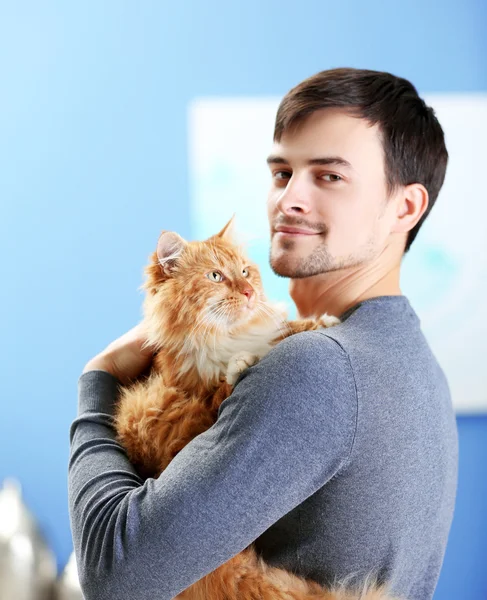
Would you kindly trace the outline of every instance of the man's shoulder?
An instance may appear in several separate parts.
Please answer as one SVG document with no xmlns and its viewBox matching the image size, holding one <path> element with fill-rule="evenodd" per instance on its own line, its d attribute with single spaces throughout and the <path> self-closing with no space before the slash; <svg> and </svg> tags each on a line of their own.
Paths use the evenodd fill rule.
<svg viewBox="0 0 487 600">
<path fill-rule="evenodd" d="M 340 342 L 332 336 L 327 334 L 328 329 L 311 330 L 291 335 L 280 342 L 263 360 L 266 370 L 270 369 L 286 377 L 292 375 L 298 377 L 304 382 L 310 380 L 310 375 L 314 375 L 319 379 L 329 379 L 332 372 L 335 377 L 353 377 L 348 353 Z"/>
<path fill-rule="evenodd" d="M 244 404 L 247 398 L 251 412 L 257 411 L 260 419 L 298 424 L 302 430 L 313 428 L 319 422 L 325 429 L 331 423 L 348 442 L 353 438 L 358 407 L 357 392 L 354 377 L 347 354 L 334 340 L 317 330 L 295 334 L 281 341 L 259 362 L 242 373 L 229 402 L 225 401 L 222 405 Z"/>
<path fill-rule="evenodd" d="M 300 332 L 289 336 L 280 342 L 273 351 L 278 351 L 284 354 L 292 353 L 307 358 L 314 356 L 332 356 L 336 354 L 342 356 L 347 355 L 346 351 L 337 339 L 328 333 L 333 327 L 328 328 L 321 328 L 316 330 Z"/>
</svg>

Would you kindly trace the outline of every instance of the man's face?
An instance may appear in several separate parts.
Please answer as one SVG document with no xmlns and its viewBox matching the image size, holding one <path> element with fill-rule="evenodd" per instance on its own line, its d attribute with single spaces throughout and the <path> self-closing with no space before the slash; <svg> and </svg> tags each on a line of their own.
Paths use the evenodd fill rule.
<svg viewBox="0 0 487 600">
<path fill-rule="evenodd" d="M 377 126 L 371 126 L 363 119 L 354 117 L 341 109 L 324 109 L 311 114 L 296 130 L 284 134 L 280 142 L 274 144 L 268 161 L 272 177 L 272 183 L 268 198 L 268 214 L 271 231 L 271 245 L 270 262 L 275 273 L 284 277 L 299 278 L 359 265 L 376 257 L 384 247 L 390 232 L 383 150 Z"/>
</svg>

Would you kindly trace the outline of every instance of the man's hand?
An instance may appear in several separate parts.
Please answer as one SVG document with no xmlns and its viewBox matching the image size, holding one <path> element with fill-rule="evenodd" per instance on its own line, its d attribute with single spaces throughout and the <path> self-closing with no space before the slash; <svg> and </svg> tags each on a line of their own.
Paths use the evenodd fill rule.
<svg viewBox="0 0 487 600">
<path fill-rule="evenodd" d="M 150 366 L 153 355 L 153 349 L 149 347 L 143 348 L 145 341 L 142 325 L 139 324 L 120 337 L 109 344 L 104 350 L 89 361 L 84 368 L 83 373 L 92 370 L 103 370 L 108 372 L 118 378 L 123 385 L 127 384 L 134 380 Z"/>
</svg>

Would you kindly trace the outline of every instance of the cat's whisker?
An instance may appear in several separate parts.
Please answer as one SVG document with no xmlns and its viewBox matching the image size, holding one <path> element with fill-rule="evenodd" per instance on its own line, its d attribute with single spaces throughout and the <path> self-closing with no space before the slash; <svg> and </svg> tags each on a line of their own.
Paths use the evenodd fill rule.
<svg viewBox="0 0 487 600">
<path fill-rule="evenodd" d="M 223 311 L 221 312 L 219 316 L 222 323 L 221 323 L 223 327 L 228 332 L 229 317 L 231 313 L 231 307 L 228 303 L 227 305 L 223 307 Z"/>
<path fill-rule="evenodd" d="M 230 306 L 230 302 L 228 299 L 224 299 L 226 300 L 222 301 L 220 306 L 215 310 L 213 310 L 213 315 L 218 316 L 225 313 L 229 310 Z"/>
<path fill-rule="evenodd" d="M 282 317 L 281 313 L 274 309 L 273 307 L 266 303 L 260 300 L 258 300 L 257 305 L 267 312 L 266 313 L 273 317 L 277 319 L 277 321 L 287 326 L 287 324 L 286 320 Z"/>
<path fill-rule="evenodd" d="M 208 328 L 208 332 L 202 345 L 200 349 L 200 360 L 202 365 L 206 359 L 206 351 L 211 342 L 211 338 L 213 338 L 213 344 L 214 352 L 216 352 L 216 339 L 217 335 L 216 331 Z M 218 326 L 218 321 L 213 320 L 209 325 Z"/>
<path fill-rule="evenodd" d="M 217 329 L 220 329 L 220 325 L 224 325 L 223 326 L 227 325 L 228 321 L 228 316 L 230 308 L 227 304 L 226 306 L 219 307 L 219 309 L 218 310 L 214 312 L 215 324 Z"/>
<path fill-rule="evenodd" d="M 211 318 L 213 311 L 213 305 L 211 305 L 206 307 L 198 317 L 195 324 L 188 334 L 186 338 L 185 342 L 178 353 L 178 357 L 191 352 L 193 349 L 192 345 L 197 339 L 197 334 L 202 330 L 202 336 L 203 341 L 200 348 L 203 348 L 207 335 L 207 331 L 211 325 Z"/>
<path fill-rule="evenodd" d="M 281 321 L 277 320 L 276 318 L 271 315 L 265 315 L 269 317 L 272 322 L 276 325 L 277 330 L 279 334 L 285 337 L 292 331 L 290 327 L 286 324 Z"/>
<path fill-rule="evenodd" d="M 207 307 L 198 317 L 196 321 L 196 326 L 197 324 L 199 328 L 200 327 L 205 323 L 206 323 L 208 319 L 212 314 L 212 311 L 213 313 L 212 307 Z"/>
<path fill-rule="evenodd" d="M 290 330 L 290 328 L 286 321 L 280 316 L 278 312 L 274 310 L 268 305 L 260 301 L 257 302 L 256 309 L 266 316 L 273 322 L 275 323 L 281 333 L 288 333 Z"/>
<path fill-rule="evenodd" d="M 201 328 L 206 322 L 206 320 L 208 316 L 208 314 L 211 314 L 211 307 L 206 307 L 204 310 L 198 317 L 195 324 L 191 330 L 188 335 L 188 338 L 193 339 L 197 336 L 196 335 L 197 330 Z"/>
<path fill-rule="evenodd" d="M 213 323 L 215 326 L 216 331 L 213 334 L 213 350 L 216 355 L 216 347 L 217 331 L 222 329 L 225 330 L 228 328 L 228 318 L 230 314 L 231 307 L 227 299 L 226 301 L 221 303 L 222 305 L 217 308 L 217 310 L 212 311 Z"/>
<path fill-rule="evenodd" d="M 229 319 L 231 312 L 231 306 L 227 305 L 224 309 L 222 317 L 224 320 L 223 325 L 225 329 L 225 330 L 228 334 L 229 323 Z M 216 346 L 215 348 L 215 353 L 216 351 Z"/>
<path fill-rule="evenodd" d="M 222 311 L 226 311 L 229 307 L 230 306 L 228 300 L 226 303 L 221 306 L 219 306 L 217 310 L 213 311 L 215 315 L 221 313 Z"/>
<path fill-rule="evenodd" d="M 220 300 L 212 303 L 209 306 L 210 309 L 214 309 L 214 308 L 224 304 L 228 302 L 228 298 L 224 298 Z"/>
<path fill-rule="evenodd" d="M 216 317 L 218 313 L 222 307 L 221 307 L 215 311 L 211 311 L 206 321 L 207 325 L 204 332 L 203 337 L 203 342 L 201 346 L 202 352 L 205 346 L 207 338 L 213 333 L 214 338 L 214 345 L 216 345 L 216 332 L 211 332 L 211 327 L 219 324 Z"/>
<path fill-rule="evenodd" d="M 202 342 L 201 347 L 205 347 L 207 337 L 211 334 L 211 328 L 213 324 L 213 319 L 211 314 L 205 322 L 205 327 L 202 334 Z"/>
<path fill-rule="evenodd" d="M 201 327 L 204 323 L 207 316 L 208 310 L 206 310 L 200 314 L 197 318 L 195 323 L 193 327 L 190 331 L 189 334 L 190 336 L 195 333 L 197 329 Z"/>
<path fill-rule="evenodd" d="M 286 321 L 277 313 L 264 304 L 258 304 L 257 307 L 260 310 L 274 322 L 280 328 L 287 328 L 288 326 Z"/>
<path fill-rule="evenodd" d="M 284 334 L 287 330 L 285 326 L 280 322 L 271 314 L 267 313 L 263 307 L 256 307 L 256 311 L 265 317 L 269 320 L 274 323 L 276 329 L 279 334 Z"/>
</svg>

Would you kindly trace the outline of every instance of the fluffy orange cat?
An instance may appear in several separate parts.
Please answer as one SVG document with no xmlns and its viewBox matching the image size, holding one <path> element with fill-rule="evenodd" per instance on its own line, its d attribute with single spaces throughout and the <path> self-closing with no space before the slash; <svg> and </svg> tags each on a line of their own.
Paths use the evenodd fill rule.
<svg viewBox="0 0 487 600">
<path fill-rule="evenodd" d="M 288 335 L 337 324 L 338 319 L 326 315 L 316 320 L 285 321 L 283 313 L 265 300 L 258 268 L 252 265 L 231 239 L 229 231 L 230 222 L 216 235 L 203 242 L 186 242 L 174 232 L 163 232 L 146 270 L 144 320 L 148 341 L 157 351 L 148 377 L 122 389 L 116 417 L 117 434 L 130 459 L 143 476 L 156 478 L 187 443 L 214 424 L 220 404 L 230 393 L 240 373 L 265 355 L 274 345 Z M 282 569 L 268 566 L 256 553 L 251 545 L 177 596 L 177 600 L 354 600 L 392 600 L 383 589 L 368 585 L 355 592 L 339 589 L 329 590 L 315 582 L 301 578 Z"/>
</svg>

